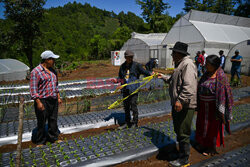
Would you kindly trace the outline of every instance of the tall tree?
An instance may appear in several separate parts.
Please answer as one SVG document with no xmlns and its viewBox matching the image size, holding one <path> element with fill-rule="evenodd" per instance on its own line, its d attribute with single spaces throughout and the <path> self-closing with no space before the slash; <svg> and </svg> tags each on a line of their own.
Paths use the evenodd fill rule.
<svg viewBox="0 0 250 167">
<path fill-rule="evenodd" d="M 238 6 L 234 14 L 234 15 L 239 16 L 246 17 L 250 18 L 250 1 L 248 0 L 237 0 Z"/>
<path fill-rule="evenodd" d="M 132 30 L 130 29 L 126 26 L 122 27 L 117 28 L 117 30 L 113 33 L 112 38 L 110 41 L 111 44 L 113 49 L 116 50 L 120 49 L 125 42 L 130 38 L 131 38 L 131 36 Z"/>
<path fill-rule="evenodd" d="M 0 2 L 3 2 L 5 6 L 5 16 L 6 18 L 11 20 L 14 22 L 13 27 L 14 33 L 11 34 L 11 38 L 18 42 L 20 46 L 21 50 L 26 56 L 28 60 L 31 69 L 33 69 L 33 58 L 32 60 L 33 52 L 34 42 L 40 34 L 39 22 L 42 20 L 43 12 L 44 12 L 43 5 L 45 4 L 45 0 L 1 0 Z"/>
<path fill-rule="evenodd" d="M 200 4 L 199 0 L 185 0 L 184 5 L 186 6 L 182 9 L 186 12 L 188 12 L 192 9 L 194 9 L 198 10 L 199 8 L 199 4 Z"/>
<path fill-rule="evenodd" d="M 233 14 L 235 9 L 234 10 L 235 3 L 236 5 L 236 0 L 185 0 L 185 7 L 182 9 L 186 12 L 188 12 L 192 9 L 196 9 L 197 10 L 210 12 L 226 14 L 231 15 Z"/>
<path fill-rule="evenodd" d="M 233 14 L 235 9 L 234 8 L 234 7 L 236 3 L 236 1 L 234 0 L 216 0 L 215 6 L 214 7 L 214 11 L 212 12 L 220 13 L 224 14 L 231 15 Z"/>
<path fill-rule="evenodd" d="M 148 24 L 149 22 L 150 27 L 153 32 L 159 32 L 160 30 L 159 26 L 160 27 L 164 24 L 165 16 L 162 16 L 167 14 L 167 9 L 171 7 L 170 6 L 166 1 L 166 3 L 162 0 L 136 0 L 136 3 L 140 5 L 142 10 L 143 10 L 142 15 L 144 19 L 145 19 Z"/>
</svg>

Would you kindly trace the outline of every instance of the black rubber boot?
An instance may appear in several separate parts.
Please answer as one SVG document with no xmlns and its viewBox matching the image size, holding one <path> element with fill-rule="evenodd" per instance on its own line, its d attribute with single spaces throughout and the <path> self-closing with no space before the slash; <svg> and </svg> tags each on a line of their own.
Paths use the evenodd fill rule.
<svg viewBox="0 0 250 167">
<path fill-rule="evenodd" d="M 136 122 L 132 122 L 131 127 L 132 128 L 137 128 L 138 127 L 138 123 Z"/>
<path fill-rule="evenodd" d="M 129 122 L 127 124 L 126 122 L 123 126 L 122 124 L 120 127 L 117 128 L 120 130 L 124 129 L 129 128 L 131 127 L 131 123 Z"/>
<path fill-rule="evenodd" d="M 172 161 L 168 162 L 174 167 L 186 167 L 190 166 L 190 163 L 189 163 L 187 158 L 179 158 L 179 159 Z"/>
<path fill-rule="evenodd" d="M 190 164 L 188 160 L 189 159 L 190 149 L 190 144 L 188 143 L 180 143 L 179 146 L 179 158 L 176 160 L 175 161 L 171 161 L 169 162 L 172 166 L 177 167 L 185 167 L 190 166 Z"/>
</svg>

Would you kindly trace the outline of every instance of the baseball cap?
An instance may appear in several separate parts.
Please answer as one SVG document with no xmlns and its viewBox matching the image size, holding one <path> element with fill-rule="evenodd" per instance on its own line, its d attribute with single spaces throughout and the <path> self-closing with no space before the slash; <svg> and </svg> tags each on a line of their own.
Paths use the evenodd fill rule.
<svg viewBox="0 0 250 167">
<path fill-rule="evenodd" d="M 126 50 L 125 52 L 125 56 L 132 56 L 133 57 L 134 56 L 134 52 L 133 52 L 130 50 Z"/>
<path fill-rule="evenodd" d="M 44 51 L 41 55 L 41 58 L 44 59 L 54 58 L 55 59 L 59 58 L 59 55 L 55 55 L 52 51 L 48 50 Z"/>
</svg>

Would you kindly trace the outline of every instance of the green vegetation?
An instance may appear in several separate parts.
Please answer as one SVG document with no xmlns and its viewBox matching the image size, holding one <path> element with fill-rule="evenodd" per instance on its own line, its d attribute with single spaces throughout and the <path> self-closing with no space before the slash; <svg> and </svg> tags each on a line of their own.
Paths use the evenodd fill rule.
<svg viewBox="0 0 250 167">
<path fill-rule="evenodd" d="M 186 12 L 190 11 L 191 9 L 195 9 L 197 10 L 210 12 L 215 13 L 220 13 L 224 14 L 231 15 L 246 17 L 250 17 L 249 13 L 249 9 L 250 5 L 248 1 L 249 0 L 202 0 L 204 1 L 198 0 L 185 0 L 185 7 L 182 9 Z"/>
<path fill-rule="evenodd" d="M 38 14 L 43 14 L 42 18 L 39 17 L 29 18 L 35 20 L 34 23 L 37 33 L 30 40 L 29 47 L 22 38 L 14 40 L 15 30 L 17 21 L 11 16 L 10 10 L 6 10 L 5 13 L 6 19 L 0 19 L 0 46 L 1 58 L 12 58 L 17 59 L 31 66 L 36 66 L 40 61 L 40 55 L 44 50 L 48 49 L 61 56 L 57 63 L 58 68 L 69 69 L 77 68 L 83 61 L 94 60 L 102 60 L 110 58 L 110 51 L 120 49 L 124 43 L 130 38 L 133 31 L 143 33 L 155 32 L 149 28 L 148 24 L 143 21 L 144 20 L 131 12 L 125 13 L 121 11 L 118 15 L 114 13 L 96 8 L 87 3 L 83 4 L 74 2 L 75 3 L 69 3 L 61 7 L 40 10 Z M 41 7 L 44 3 L 40 0 L 30 1 L 32 0 L 26 0 L 19 3 L 16 1 L 12 1 L 20 12 L 20 16 L 25 15 L 26 10 L 19 8 L 24 6 L 22 3 L 38 3 Z M 32 53 L 32 58 L 25 52 L 24 47 L 31 48 L 28 53 Z M 35 15 L 31 10 L 31 9 L 25 6 L 29 13 Z M 17 9 L 8 4 L 11 9 Z M 19 17 L 18 12 L 14 14 Z M 5 1 L 5 5 L 9 1 Z"/>
<path fill-rule="evenodd" d="M 134 0 L 141 6 L 143 19 L 130 12 L 127 13 L 121 12 L 117 15 L 113 11 L 111 12 L 93 7 L 87 3 L 83 4 L 75 2 L 67 4 L 61 7 L 46 9 L 42 8 L 47 0 L 25 0 L 19 1 L 15 0 L 11 1 L 7 0 L 2 1 L 5 8 L 5 15 L 6 19 L 0 19 L 0 48 L 1 58 L 12 58 L 20 60 L 32 68 L 39 64 L 40 60 L 40 54 L 45 50 L 51 50 L 56 54 L 60 55 L 60 59 L 58 59 L 56 64 L 58 69 L 63 70 L 71 70 L 80 66 L 84 61 L 95 60 L 104 60 L 110 58 L 110 51 L 120 49 L 124 43 L 130 38 L 132 32 L 147 33 L 153 32 L 156 33 L 167 33 L 178 18 L 185 14 L 182 12 L 173 17 L 169 16 L 168 9 L 171 6 L 165 1 L 161 0 L 157 1 L 149 0 Z M 208 0 L 204 1 L 198 0 L 185 0 L 185 4 L 184 11 L 187 12 L 191 9 L 195 9 L 203 11 L 214 12 L 233 15 L 249 17 L 249 5 L 246 0 Z"/>
</svg>

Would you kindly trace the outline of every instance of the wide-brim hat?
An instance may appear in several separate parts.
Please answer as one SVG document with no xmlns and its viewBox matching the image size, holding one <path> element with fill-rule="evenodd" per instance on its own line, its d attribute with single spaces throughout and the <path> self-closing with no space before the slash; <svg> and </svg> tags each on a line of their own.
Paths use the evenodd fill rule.
<svg viewBox="0 0 250 167">
<path fill-rule="evenodd" d="M 52 51 L 48 50 L 44 51 L 41 55 L 41 58 L 44 59 L 54 58 L 55 59 L 59 58 L 59 55 L 55 55 Z"/>
<path fill-rule="evenodd" d="M 176 42 L 173 48 L 170 48 L 170 50 L 174 50 L 173 51 L 181 53 L 187 55 L 191 55 L 187 52 L 188 46 L 186 43 L 181 42 L 177 41 L 179 42 Z"/>
<path fill-rule="evenodd" d="M 133 57 L 134 56 L 134 52 L 133 52 L 130 50 L 126 50 L 124 54 L 125 56 L 126 58 L 126 56 Z"/>
</svg>

